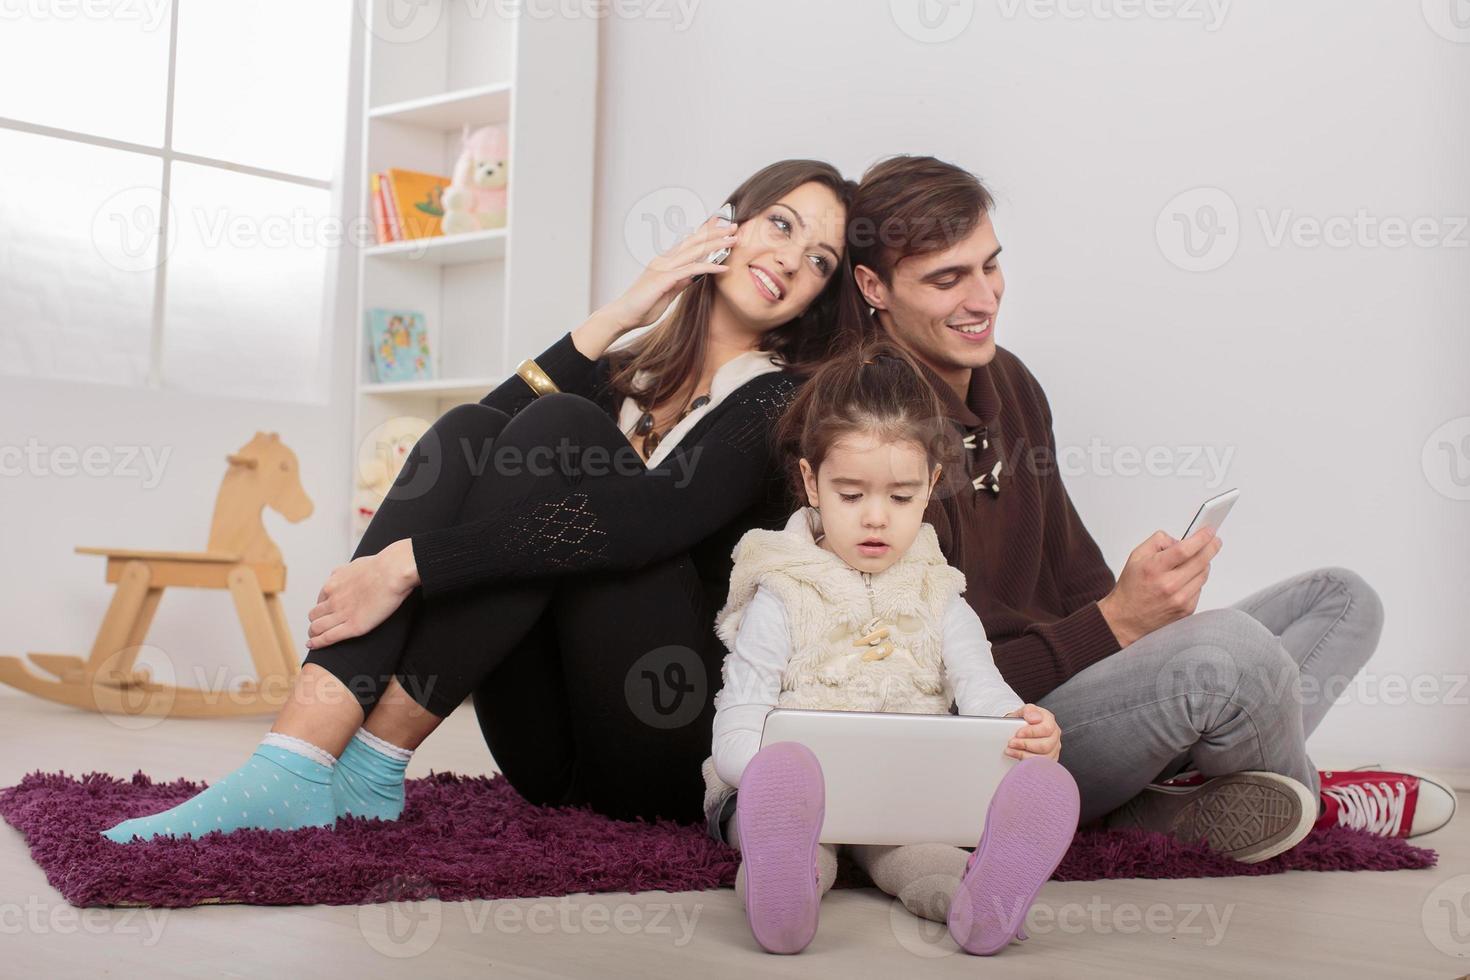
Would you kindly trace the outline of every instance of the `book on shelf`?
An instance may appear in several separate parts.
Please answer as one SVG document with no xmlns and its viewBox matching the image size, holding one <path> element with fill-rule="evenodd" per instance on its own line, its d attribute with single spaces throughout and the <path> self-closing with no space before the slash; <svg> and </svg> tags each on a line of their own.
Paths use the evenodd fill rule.
<svg viewBox="0 0 1470 980">
<path fill-rule="evenodd" d="M 451 182 L 449 177 L 396 168 L 372 174 L 373 211 L 378 243 L 385 244 L 390 242 L 442 236 L 443 194 Z"/>
<path fill-rule="evenodd" d="M 392 235 L 392 227 L 388 221 L 388 207 L 384 200 L 384 188 L 387 183 L 384 173 L 372 173 L 372 219 L 373 231 L 378 232 L 378 245 L 386 245 L 391 241 L 398 241 Z"/>
<path fill-rule="evenodd" d="M 379 383 L 427 380 L 433 379 L 433 370 L 425 318 L 422 312 L 372 308 L 366 312 L 366 323 L 374 381 Z"/>
</svg>

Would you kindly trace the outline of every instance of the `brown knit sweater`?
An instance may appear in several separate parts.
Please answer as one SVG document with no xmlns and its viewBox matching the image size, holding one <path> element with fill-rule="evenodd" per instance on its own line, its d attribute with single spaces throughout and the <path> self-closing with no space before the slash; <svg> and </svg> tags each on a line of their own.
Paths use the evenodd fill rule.
<svg viewBox="0 0 1470 980">
<path fill-rule="evenodd" d="M 1000 347 L 990 365 L 973 370 L 966 400 L 962 402 L 948 384 L 926 367 L 924 371 L 942 399 L 950 419 L 973 438 L 974 448 L 964 450 L 964 474 L 948 465 L 935 498 L 925 516 L 935 527 L 949 560 L 967 576 L 966 598 L 983 622 L 997 666 L 1008 683 L 1023 699 L 1034 703 L 1070 677 L 1121 649 L 1096 603 L 1114 587 L 1115 579 L 1073 506 L 1058 472 L 1050 406 L 1039 383 L 1015 355 Z M 1003 466 L 994 482 L 988 476 L 999 459 Z M 961 548 L 952 523 L 963 523 Z M 975 477 L 985 477 L 981 489 L 972 486 Z M 998 483 L 999 494 L 988 487 Z"/>
</svg>

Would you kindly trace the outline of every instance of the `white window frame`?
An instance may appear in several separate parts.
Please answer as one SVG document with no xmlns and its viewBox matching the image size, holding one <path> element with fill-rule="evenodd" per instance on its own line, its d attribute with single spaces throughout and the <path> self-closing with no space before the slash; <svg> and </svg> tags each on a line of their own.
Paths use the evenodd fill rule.
<svg viewBox="0 0 1470 980">
<path fill-rule="evenodd" d="M 154 272 L 155 276 L 150 326 L 149 357 L 146 386 L 154 389 L 163 387 L 162 368 L 169 244 L 168 235 L 168 210 L 163 204 L 170 200 L 172 169 L 174 162 L 188 163 L 325 190 L 336 195 L 341 177 L 324 179 L 242 164 L 220 158 L 183 152 L 173 148 L 173 136 L 179 0 L 171 0 L 167 74 L 164 108 L 164 132 L 161 146 L 154 146 L 0 116 L 0 128 L 93 146 L 126 151 L 160 160 L 162 164 Z M 334 284 L 336 278 L 333 260 L 329 260 L 328 271 L 321 284 L 323 297 L 320 348 L 330 350 Z"/>
</svg>

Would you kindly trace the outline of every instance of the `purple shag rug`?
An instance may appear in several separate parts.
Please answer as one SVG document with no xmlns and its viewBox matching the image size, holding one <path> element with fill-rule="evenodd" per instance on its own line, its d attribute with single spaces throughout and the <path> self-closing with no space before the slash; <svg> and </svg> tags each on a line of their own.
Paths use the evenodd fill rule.
<svg viewBox="0 0 1470 980">
<path fill-rule="evenodd" d="M 0 815 L 23 834 L 50 883 L 74 906 L 184 907 L 215 903 L 340 905 L 436 898 L 447 901 L 520 897 L 552 897 L 580 893 L 700 890 L 733 886 L 739 853 L 708 837 L 701 826 L 614 820 L 581 808 L 537 807 L 522 799 L 504 778 L 439 773 L 406 782 L 406 811 L 398 822 L 346 818 L 336 827 L 282 831 L 244 830 L 196 839 L 157 839 L 146 843 L 118 844 L 100 838 L 99 832 L 126 818 L 162 811 L 198 793 L 205 785 L 184 780 L 158 784 L 139 771 L 128 780 L 96 772 L 77 777 L 36 771 L 0 793 Z M 1291 870 L 1395 870 L 1433 867 L 1436 852 L 1359 832 L 1335 829 L 1314 833 L 1289 853 L 1259 864 L 1243 865 L 1202 848 L 1146 831 L 1082 831 L 1054 876 L 1058 880 L 1203 877 L 1270 874 Z M 836 887 L 862 886 L 870 882 L 846 860 Z"/>
</svg>

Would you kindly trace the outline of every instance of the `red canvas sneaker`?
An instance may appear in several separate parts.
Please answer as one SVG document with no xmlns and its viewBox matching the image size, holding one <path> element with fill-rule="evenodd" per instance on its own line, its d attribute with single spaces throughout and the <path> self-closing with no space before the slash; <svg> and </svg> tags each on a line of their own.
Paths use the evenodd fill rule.
<svg viewBox="0 0 1470 980">
<path fill-rule="evenodd" d="M 1457 798 L 1453 789 L 1437 778 L 1421 772 L 1406 770 L 1396 771 L 1363 768 L 1320 772 L 1322 812 L 1315 824 L 1319 828 L 1340 826 L 1361 830 L 1387 837 L 1412 837 L 1433 832 L 1449 823 L 1457 810 Z"/>
</svg>

